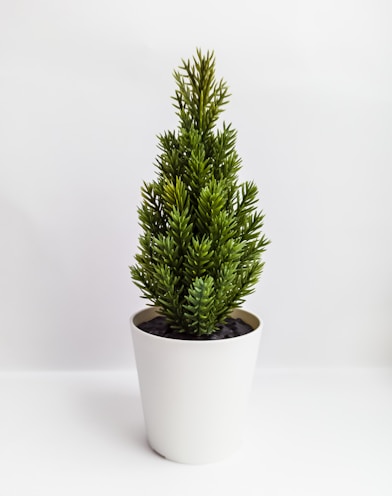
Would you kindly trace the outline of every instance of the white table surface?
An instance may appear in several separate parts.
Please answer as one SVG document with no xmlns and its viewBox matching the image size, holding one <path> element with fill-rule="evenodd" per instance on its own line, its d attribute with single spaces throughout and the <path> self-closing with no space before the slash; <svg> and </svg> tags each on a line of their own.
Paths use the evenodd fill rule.
<svg viewBox="0 0 392 496">
<path fill-rule="evenodd" d="M 259 369 L 255 378 L 243 446 L 234 456 L 220 463 L 194 466 L 174 463 L 160 457 L 150 450 L 146 442 L 136 374 L 132 371 L 110 372 L 13 372 L 0 374 L 0 496 L 101 496 L 146 495 L 190 496 L 194 495 L 339 496 L 392 496 L 392 369 Z"/>
</svg>

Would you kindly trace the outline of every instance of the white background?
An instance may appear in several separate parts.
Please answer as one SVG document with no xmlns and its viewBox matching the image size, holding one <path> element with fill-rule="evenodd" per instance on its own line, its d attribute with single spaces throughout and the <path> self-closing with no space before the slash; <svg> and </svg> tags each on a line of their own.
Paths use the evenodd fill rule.
<svg viewBox="0 0 392 496">
<path fill-rule="evenodd" d="M 9 496 L 69 496 L 243 494 L 247 496 L 391 496 L 392 483 L 392 395 L 392 222 L 392 5 L 389 0 L 278 0 L 274 1 L 96 0 L 0 0 L 0 493 Z M 260 189 L 261 206 L 266 214 L 265 232 L 272 240 L 263 277 L 246 306 L 264 319 L 264 331 L 242 450 L 221 463 L 204 466 L 179 465 L 160 458 L 147 447 L 128 318 L 144 305 L 127 272 L 137 248 L 137 209 L 142 181 L 153 178 L 157 134 L 177 126 L 170 99 L 175 89 L 172 71 L 198 47 L 216 50 L 218 77 L 225 77 L 233 94 L 224 118 L 238 130 L 238 151 L 243 160 L 242 177 L 255 180 Z"/>
<path fill-rule="evenodd" d="M 216 50 L 218 77 L 225 77 L 233 96 L 224 118 L 238 129 L 238 150 L 243 159 L 243 177 L 255 180 L 261 191 L 261 205 L 266 214 L 265 232 L 273 240 L 266 257 L 265 273 L 246 307 L 261 315 L 266 325 L 259 359 L 262 367 L 321 366 L 387 366 L 392 364 L 392 180 L 392 91 L 392 6 L 387 0 L 292 1 L 254 2 L 88 0 L 46 1 L 3 0 L 0 5 L 0 369 L 123 369 L 134 366 L 128 316 L 143 306 L 127 272 L 136 250 L 138 231 L 136 213 L 141 182 L 153 178 L 157 134 L 177 124 L 169 98 L 175 90 L 171 72 L 198 47 Z"/>
</svg>

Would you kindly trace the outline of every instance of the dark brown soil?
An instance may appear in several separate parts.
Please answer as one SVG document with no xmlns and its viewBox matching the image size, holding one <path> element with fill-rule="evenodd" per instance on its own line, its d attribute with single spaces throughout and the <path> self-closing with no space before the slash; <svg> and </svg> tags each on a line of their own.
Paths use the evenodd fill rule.
<svg viewBox="0 0 392 496">
<path fill-rule="evenodd" d="M 190 334 L 182 333 L 172 330 L 166 320 L 162 315 L 151 320 L 142 323 L 137 326 L 144 331 L 157 336 L 185 340 L 213 340 L 230 338 L 244 335 L 252 331 L 252 327 L 239 318 L 235 319 L 229 317 L 224 324 L 218 324 L 218 330 L 212 334 L 207 336 L 197 336 Z"/>
</svg>

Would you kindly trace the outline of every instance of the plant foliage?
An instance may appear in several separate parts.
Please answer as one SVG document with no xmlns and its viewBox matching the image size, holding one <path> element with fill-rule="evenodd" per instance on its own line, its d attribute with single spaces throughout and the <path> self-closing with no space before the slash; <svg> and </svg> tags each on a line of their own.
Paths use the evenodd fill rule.
<svg viewBox="0 0 392 496">
<path fill-rule="evenodd" d="M 142 202 L 138 210 L 139 222 L 142 229 L 136 262 L 130 269 L 133 280 L 151 304 L 158 307 L 173 329 L 197 335 L 210 335 L 232 310 L 243 303 L 246 296 L 252 293 L 263 268 L 261 256 L 269 242 L 261 232 L 264 216 L 257 208 L 257 188 L 254 182 L 239 183 L 238 174 L 242 164 L 236 150 L 236 132 L 230 124 L 223 123 L 221 129 L 217 129 L 217 122 L 229 99 L 228 86 L 223 80 L 215 80 L 215 53 L 197 51 L 195 57 L 183 63 L 174 74 L 177 87 L 173 100 L 179 122 L 177 130 L 165 132 L 158 136 L 160 153 L 156 160 L 157 176 L 155 180 L 142 185 Z"/>
</svg>

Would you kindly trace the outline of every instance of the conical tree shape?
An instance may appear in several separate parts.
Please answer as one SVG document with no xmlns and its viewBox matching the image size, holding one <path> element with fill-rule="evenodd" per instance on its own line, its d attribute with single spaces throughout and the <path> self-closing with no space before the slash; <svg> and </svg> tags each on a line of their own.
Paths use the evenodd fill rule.
<svg viewBox="0 0 392 496">
<path fill-rule="evenodd" d="M 135 258 L 137 262 L 130 268 L 133 280 L 151 304 L 158 307 L 173 329 L 195 335 L 211 335 L 217 328 L 217 323 L 223 323 L 230 311 L 244 303 L 244 297 L 252 292 L 263 268 L 261 255 L 269 241 L 262 235 L 263 215 L 257 208 L 257 186 L 252 182 L 239 183 L 238 177 L 241 161 L 236 151 L 236 131 L 224 122 L 221 129 L 217 129 L 217 121 L 228 101 L 228 86 L 223 80 L 217 81 L 215 75 L 215 59 L 213 51 L 204 55 L 198 50 L 193 60 L 183 61 L 178 71 L 173 72 L 177 87 L 173 100 L 179 122 L 177 130 L 166 132 L 158 136 L 160 153 L 156 160 L 157 176 L 156 180 L 142 186 L 142 202 L 138 210 L 142 234 L 139 239 L 139 251 Z"/>
</svg>

